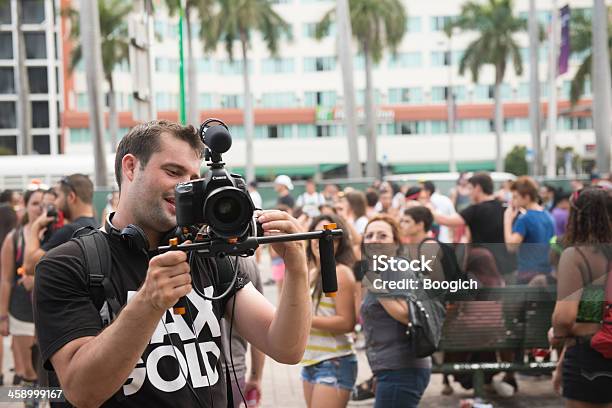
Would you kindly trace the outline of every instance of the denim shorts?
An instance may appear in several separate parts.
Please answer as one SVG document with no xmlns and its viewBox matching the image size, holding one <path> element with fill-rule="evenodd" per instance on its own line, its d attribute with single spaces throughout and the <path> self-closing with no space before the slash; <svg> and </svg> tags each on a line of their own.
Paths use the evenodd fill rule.
<svg viewBox="0 0 612 408">
<path fill-rule="evenodd" d="M 301 375 L 301 380 L 314 384 L 319 384 L 347 390 L 352 390 L 355 384 L 357 375 L 357 359 L 355 354 L 345 356 L 326 360 L 316 364 L 308 366 L 302 368 Z"/>
</svg>

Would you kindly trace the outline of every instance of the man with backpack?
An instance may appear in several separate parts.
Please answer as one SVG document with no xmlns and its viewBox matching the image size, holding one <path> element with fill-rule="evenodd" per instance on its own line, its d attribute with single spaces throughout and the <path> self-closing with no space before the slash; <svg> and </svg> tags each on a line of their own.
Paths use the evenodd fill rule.
<svg viewBox="0 0 612 408">
<path fill-rule="evenodd" d="M 233 274 L 234 261 L 223 262 L 179 251 L 170 251 L 159 255 L 156 247 L 168 244 L 167 238 L 176 227 L 175 184 L 199 178 L 203 145 L 195 129 L 167 121 L 153 121 L 135 126 L 121 141 L 116 152 L 115 172 L 120 191 L 118 210 L 109 217 L 102 234 L 92 232 L 51 250 L 36 267 L 35 316 L 42 356 L 46 367 L 57 372 L 66 399 L 76 406 L 135 407 L 224 407 L 228 404 L 227 379 L 221 367 L 221 338 L 220 319 L 225 315 L 250 343 L 279 362 L 295 365 L 302 356 L 310 328 L 311 310 L 305 254 L 301 242 L 285 242 L 272 245 L 284 260 L 287 271 L 282 295 L 276 310 L 253 286 L 243 271 L 238 270 L 234 285 L 226 286 L 228 263 Z M 257 216 L 266 235 L 299 232 L 297 221 L 284 212 L 266 211 Z M 88 237 L 96 237 L 100 257 L 91 256 Z M 173 305 L 184 297 L 185 314 L 172 314 Z M 102 307 L 94 291 L 106 295 Z M 213 300 L 228 288 L 230 296 Z"/>
<path fill-rule="evenodd" d="M 24 263 L 24 268 L 28 274 L 34 274 L 34 267 L 46 252 L 70 240 L 75 231 L 83 227 L 98 227 L 98 222 L 94 219 L 93 200 L 93 184 L 87 175 L 79 174 L 72 174 L 61 179 L 56 185 L 54 189 L 57 194 L 55 201 L 55 206 L 57 210 L 62 212 L 67 223 L 62 227 L 48 235 L 48 239 L 40 241 L 39 236 L 43 229 L 49 228 L 55 217 L 48 214 L 46 207 L 43 213 L 33 224 L 30 232 L 26 237 L 26 247 Z"/>
</svg>

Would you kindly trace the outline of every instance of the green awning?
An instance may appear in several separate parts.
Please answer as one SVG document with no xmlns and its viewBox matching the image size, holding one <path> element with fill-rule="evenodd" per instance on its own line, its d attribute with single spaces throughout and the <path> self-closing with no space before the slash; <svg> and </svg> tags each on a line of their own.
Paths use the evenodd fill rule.
<svg viewBox="0 0 612 408">
<path fill-rule="evenodd" d="M 390 166 L 394 174 L 411 173 L 445 172 L 450 171 L 448 162 L 444 162 L 442 163 L 421 163 L 399 164 L 394 164 Z M 495 169 L 495 165 L 494 161 L 476 161 L 472 162 L 458 162 L 457 165 L 458 171 L 492 171 Z"/>
<path fill-rule="evenodd" d="M 317 166 L 282 166 L 278 167 L 256 167 L 255 171 L 256 177 L 265 178 L 273 178 L 281 174 L 285 174 L 291 176 L 313 176 L 317 170 Z M 245 171 L 244 167 L 232 167 L 228 169 L 232 172 L 240 174 L 244 176 L 245 175 Z"/>
</svg>

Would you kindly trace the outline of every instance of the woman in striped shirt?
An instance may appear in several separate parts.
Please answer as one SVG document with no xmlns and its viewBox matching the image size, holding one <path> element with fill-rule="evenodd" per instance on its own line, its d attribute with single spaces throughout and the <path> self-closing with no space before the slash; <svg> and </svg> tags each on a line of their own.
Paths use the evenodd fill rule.
<svg viewBox="0 0 612 408">
<path fill-rule="evenodd" d="M 338 291 L 335 297 L 327 297 L 323 295 L 322 290 L 318 241 L 312 240 L 307 248 L 307 255 L 311 266 L 310 277 L 314 311 L 309 339 L 301 363 L 303 367 L 301 376 L 306 403 L 309 408 L 326 407 L 346 407 L 357 376 L 357 361 L 352 345 L 350 334 L 353 330 L 356 320 L 355 315 L 354 294 L 355 280 L 352 270 L 355 259 L 349 234 L 344 234 L 340 239 L 334 240 L 334 245 L 338 286 Z M 309 231 L 321 230 L 325 224 L 336 223 L 338 227 L 346 231 L 344 222 L 336 215 L 323 215 L 313 219 Z"/>
</svg>

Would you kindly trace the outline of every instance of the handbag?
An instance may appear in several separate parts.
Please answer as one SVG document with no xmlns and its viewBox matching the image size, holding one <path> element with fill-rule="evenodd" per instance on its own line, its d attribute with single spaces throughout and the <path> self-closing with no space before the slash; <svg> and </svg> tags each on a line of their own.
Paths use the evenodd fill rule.
<svg viewBox="0 0 612 408">
<path fill-rule="evenodd" d="M 446 314 L 446 309 L 444 301 L 438 298 L 430 298 L 423 289 L 422 278 L 420 274 L 416 274 L 419 280 L 419 288 L 406 295 L 406 299 L 408 307 L 408 315 L 409 321 L 406 333 L 408 335 L 413 353 L 416 357 L 421 358 L 427 357 L 433 354 L 438 348 L 442 334 L 443 326 Z"/>
</svg>

